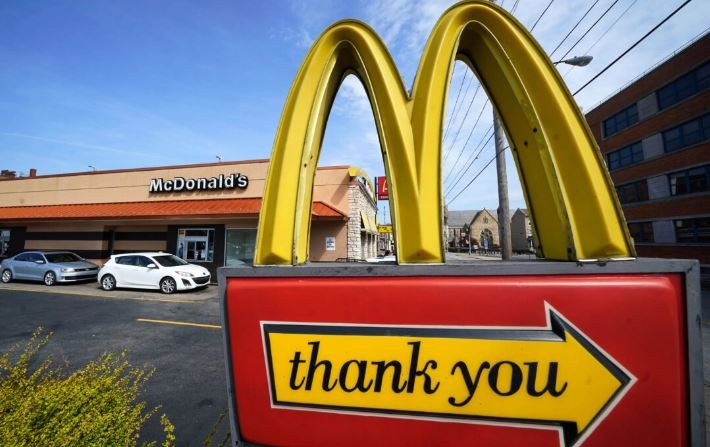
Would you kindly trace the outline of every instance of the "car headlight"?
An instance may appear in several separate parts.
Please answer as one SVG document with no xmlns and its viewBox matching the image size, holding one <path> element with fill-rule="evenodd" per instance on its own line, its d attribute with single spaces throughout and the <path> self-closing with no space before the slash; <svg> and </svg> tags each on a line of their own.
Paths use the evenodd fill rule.
<svg viewBox="0 0 710 447">
<path fill-rule="evenodd" d="M 63 272 L 73 272 L 76 270 L 73 268 L 61 268 L 60 271 Z"/>
<path fill-rule="evenodd" d="M 189 278 L 194 276 L 193 274 L 189 272 L 177 271 L 176 270 L 176 274 L 183 277 L 187 277 Z"/>
</svg>

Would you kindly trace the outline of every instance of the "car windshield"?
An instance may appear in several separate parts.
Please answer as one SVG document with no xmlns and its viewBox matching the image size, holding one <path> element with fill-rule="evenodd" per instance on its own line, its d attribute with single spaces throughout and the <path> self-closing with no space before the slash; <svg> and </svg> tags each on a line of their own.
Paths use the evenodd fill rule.
<svg viewBox="0 0 710 447">
<path fill-rule="evenodd" d="M 73 262 L 82 261 L 83 259 L 76 254 L 67 252 L 68 253 L 52 253 L 44 254 L 48 262 L 53 263 L 58 263 Z"/>
<path fill-rule="evenodd" d="M 162 255 L 158 256 L 153 256 L 153 259 L 162 266 L 166 267 L 170 267 L 184 265 L 189 264 L 184 260 L 174 255 Z"/>
</svg>

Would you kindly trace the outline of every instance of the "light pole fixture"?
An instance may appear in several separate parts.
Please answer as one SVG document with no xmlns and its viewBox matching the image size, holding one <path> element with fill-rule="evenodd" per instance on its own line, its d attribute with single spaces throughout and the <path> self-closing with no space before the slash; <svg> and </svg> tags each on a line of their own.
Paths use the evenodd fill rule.
<svg viewBox="0 0 710 447">
<path fill-rule="evenodd" d="M 221 163 L 222 159 L 223 158 L 219 155 L 216 155 L 216 157 L 218 161 L 218 163 Z"/>
<path fill-rule="evenodd" d="M 594 56 L 587 55 L 582 56 L 577 56 L 567 59 L 554 62 L 552 63 L 555 65 L 562 63 L 571 65 L 576 66 L 585 66 L 589 64 L 592 60 Z"/>
<path fill-rule="evenodd" d="M 92 165 L 87 166 L 93 171 L 91 172 L 95 172 L 96 171 L 96 167 Z"/>
</svg>

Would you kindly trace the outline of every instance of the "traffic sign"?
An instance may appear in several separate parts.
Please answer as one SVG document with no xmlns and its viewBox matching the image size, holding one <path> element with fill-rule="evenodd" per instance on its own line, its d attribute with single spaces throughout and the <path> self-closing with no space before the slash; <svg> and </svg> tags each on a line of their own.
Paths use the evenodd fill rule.
<svg viewBox="0 0 710 447">
<path fill-rule="evenodd" d="M 381 233 L 392 233 L 393 231 L 392 225 L 390 224 L 387 224 L 383 225 L 378 225 L 378 232 Z"/>
</svg>

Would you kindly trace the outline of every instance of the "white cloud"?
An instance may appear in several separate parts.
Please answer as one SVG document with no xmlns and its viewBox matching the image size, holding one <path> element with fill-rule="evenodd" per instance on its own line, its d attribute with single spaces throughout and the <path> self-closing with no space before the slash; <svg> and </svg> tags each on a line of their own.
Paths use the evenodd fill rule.
<svg viewBox="0 0 710 447">
<path fill-rule="evenodd" d="M 374 2 L 367 2 L 366 13 L 367 19 L 386 44 L 393 56 L 408 88 L 411 86 L 426 41 L 435 23 L 446 9 L 455 2 L 451 0 L 424 1 L 418 2 L 407 0 L 378 0 Z"/>
</svg>

